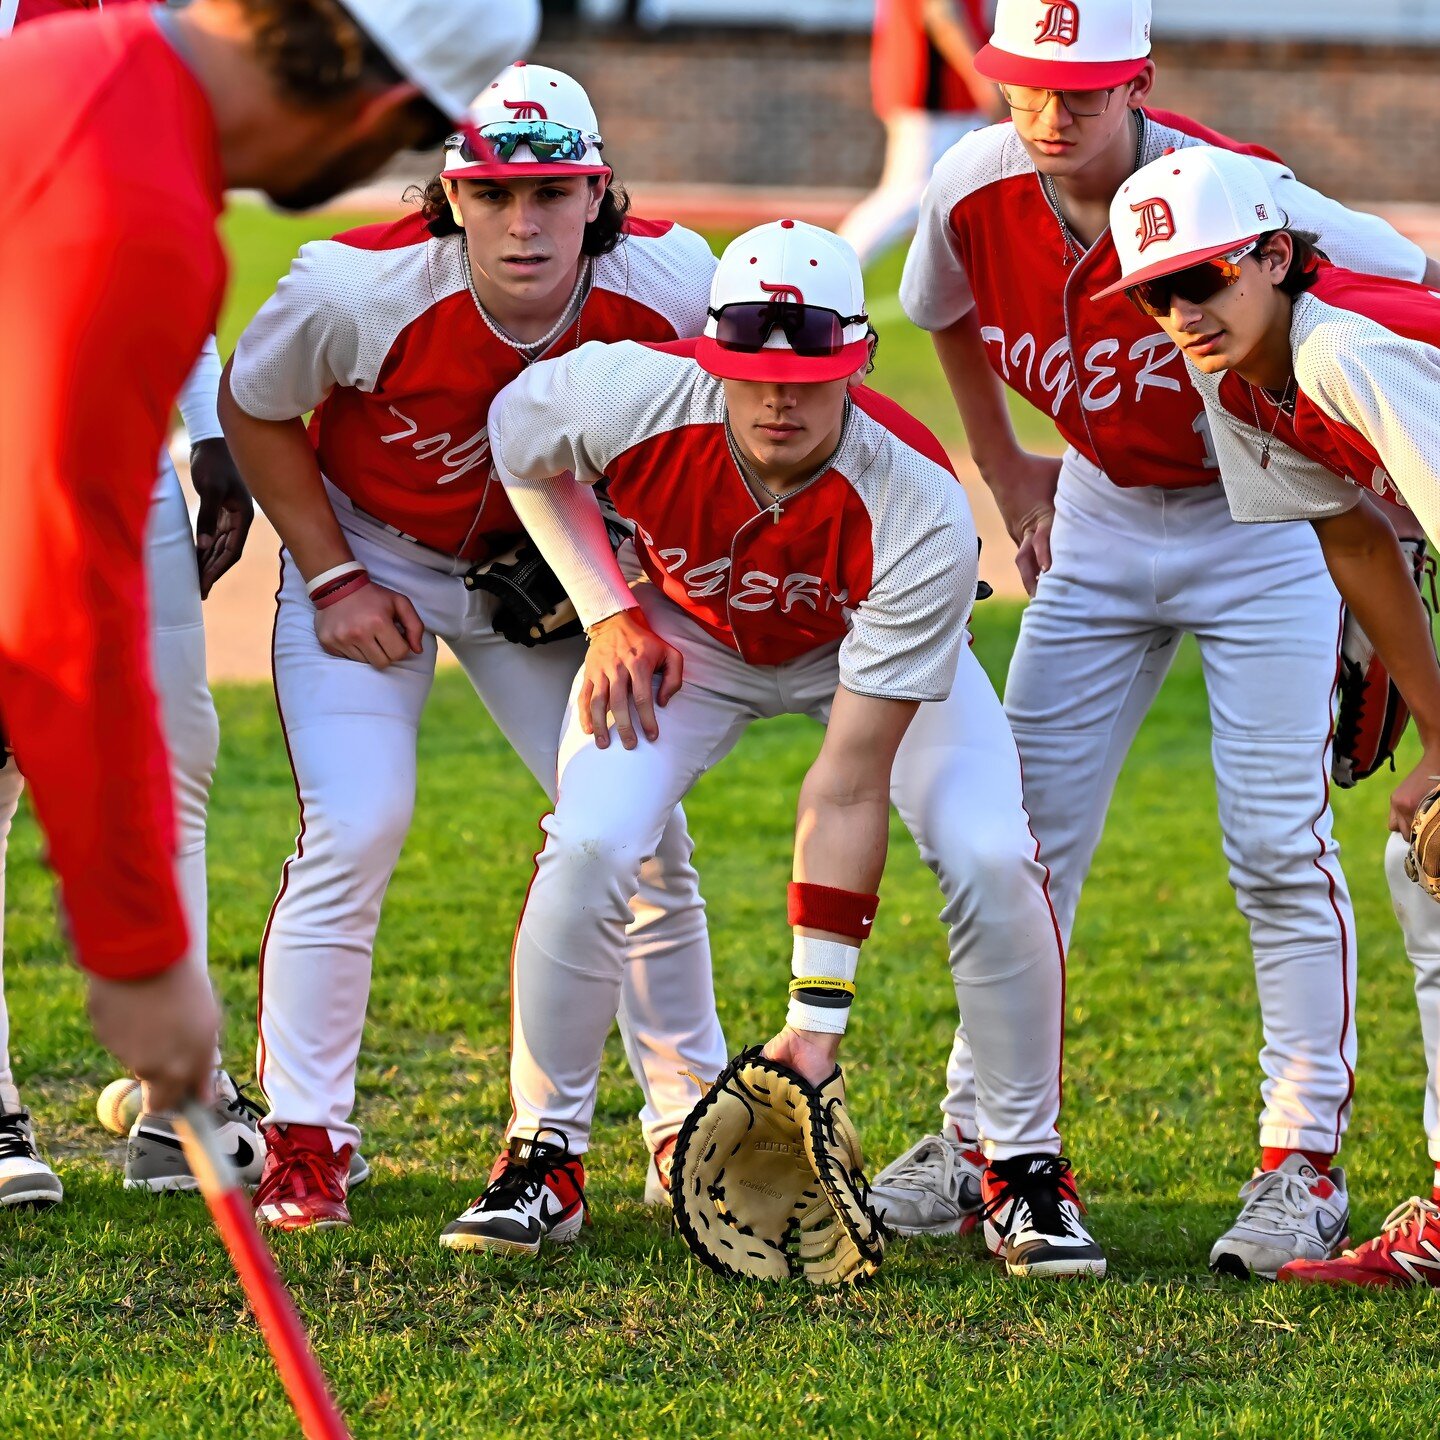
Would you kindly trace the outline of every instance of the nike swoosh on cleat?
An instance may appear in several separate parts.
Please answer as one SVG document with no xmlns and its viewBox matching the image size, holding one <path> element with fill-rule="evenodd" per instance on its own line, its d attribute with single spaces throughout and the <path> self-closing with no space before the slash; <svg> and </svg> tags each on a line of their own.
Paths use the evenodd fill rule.
<svg viewBox="0 0 1440 1440">
<path fill-rule="evenodd" d="M 1348 1216 L 1339 1216 L 1329 1223 L 1324 1215 L 1316 1216 L 1316 1229 L 1321 1239 L 1327 1246 L 1331 1246 L 1339 1240 L 1348 1227 Z"/>
<path fill-rule="evenodd" d="M 238 1138 L 236 1144 L 235 1149 L 230 1158 L 232 1162 L 237 1168 L 242 1169 L 250 1167 L 256 1158 L 256 1154 L 249 1142 L 243 1138 Z"/>
</svg>

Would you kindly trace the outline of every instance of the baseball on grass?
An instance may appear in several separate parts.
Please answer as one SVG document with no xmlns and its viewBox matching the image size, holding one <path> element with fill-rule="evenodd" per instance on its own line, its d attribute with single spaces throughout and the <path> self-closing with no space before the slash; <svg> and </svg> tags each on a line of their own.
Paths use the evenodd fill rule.
<svg viewBox="0 0 1440 1440">
<path fill-rule="evenodd" d="M 141 1085 L 139 1080 L 133 1077 L 122 1077 L 109 1083 L 100 1094 L 96 1107 L 99 1120 L 105 1129 L 116 1135 L 127 1136 L 141 1110 Z"/>
</svg>

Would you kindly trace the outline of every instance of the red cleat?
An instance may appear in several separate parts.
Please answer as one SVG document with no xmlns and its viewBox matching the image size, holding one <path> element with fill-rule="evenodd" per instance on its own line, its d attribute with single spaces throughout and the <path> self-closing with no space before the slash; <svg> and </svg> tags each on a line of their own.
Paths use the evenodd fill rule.
<svg viewBox="0 0 1440 1440">
<path fill-rule="evenodd" d="M 266 1127 L 267 1151 L 263 1173 L 254 1197 L 257 1222 L 264 1227 L 285 1230 L 336 1228 L 351 1225 L 347 1202 L 349 1164 L 353 1147 L 347 1144 L 336 1152 L 324 1127 L 292 1124 Z"/>
<path fill-rule="evenodd" d="M 1400 1288 L 1423 1285 L 1440 1289 L 1440 1205 L 1414 1196 L 1391 1212 L 1377 1237 L 1330 1260 L 1296 1260 L 1280 1268 L 1276 1279 L 1288 1283 L 1362 1286 Z"/>
</svg>

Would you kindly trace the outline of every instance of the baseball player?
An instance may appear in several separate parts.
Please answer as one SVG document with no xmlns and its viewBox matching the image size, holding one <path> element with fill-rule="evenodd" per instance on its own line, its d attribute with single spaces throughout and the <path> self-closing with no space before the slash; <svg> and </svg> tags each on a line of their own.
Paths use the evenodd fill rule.
<svg viewBox="0 0 1440 1440">
<path fill-rule="evenodd" d="M 208 928 L 205 839 L 209 789 L 218 752 L 218 725 L 206 678 L 201 599 L 240 556 L 254 509 L 224 443 L 214 404 L 221 364 L 211 336 L 177 401 L 191 444 L 191 477 L 202 503 L 194 536 L 176 474 L 167 454 L 161 456 L 145 543 L 147 580 L 152 619 L 151 664 L 169 754 L 178 833 L 177 880 L 191 942 L 189 960 L 205 970 Z M 0 982 L 0 1204 L 54 1204 L 64 1195 L 61 1181 L 42 1160 L 10 1066 L 8 1050 L 9 1015 Z M 136 1121 L 128 1141 L 124 1174 L 127 1188 L 188 1189 L 195 1183 L 168 1116 L 145 1111 Z M 255 1116 L 221 1064 L 216 1047 L 217 1128 L 245 1178 L 258 1181 L 261 1155 Z M 15 0 L 0 7 L 0 37 L 31 21 L 66 10 L 106 8 L 97 0 Z M 5 842 L 24 784 L 17 765 L 0 766 L 0 932 L 2 936 Z M 111 0 L 111 10 L 131 0 Z"/>
<path fill-rule="evenodd" d="M 871 78 L 874 107 L 887 132 L 884 167 L 878 187 L 846 216 L 838 231 L 856 250 L 864 267 L 913 231 L 919 215 L 922 193 L 939 158 L 966 133 L 986 123 L 986 99 L 991 89 L 974 69 L 974 53 L 988 34 L 985 0 L 880 0 L 876 7 L 871 56 Z"/>
<path fill-rule="evenodd" d="M 368 171 L 401 145 L 421 143 L 463 114 L 462 95 L 527 43 L 536 26 L 533 4 L 345 1 L 306 26 L 303 46 L 288 44 L 298 8 L 257 0 L 198 0 L 181 15 L 134 4 L 107 15 L 52 17 L 8 39 L 0 53 L 0 76 L 11 120 L 0 147 L 0 710 L 44 830 L 77 957 L 89 975 L 90 1011 L 100 1039 L 151 1088 L 149 1104 L 161 1113 L 212 1084 L 217 1014 L 202 967 L 184 963 L 191 950 L 173 866 L 176 844 L 168 760 L 151 687 L 143 540 L 158 455 L 176 395 L 216 318 L 225 269 L 214 227 L 226 184 L 261 187 L 286 204 L 312 203 Z M 85 203 L 76 205 L 73 176 L 85 174 Z"/>
<path fill-rule="evenodd" d="M 1440 451 L 1440 297 L 1429 288 L 1339 268 L 1285 225 L 1286 214 L 1265 173 L 1243 156 L 1196 146 L 1137 170 L 1115 196 L 1111 221 L 1123 274 L 1115 286 L 1164 329 L 1188 361 L 1207 407 L 1230 508 L 1237 522 L 1311 521 L 1331 574 L 1411 708 L 1424 749 L 1421 760 L 1392 795 L 1389 868 L 1399 867 L 1417 804 L 1440 776 L 1440 669 L 1408 561 L 1366 492 L 1410 506 L 1433 541 L 1440 537 L 1440 493 L 1435 458 Z M 1436 1284 L 1440 1244 L 1440 1173 L 1436 1168 L 1431 1200 L 1413 1197 L 1393 1211 L 1378 1237 L 1333 1259 L 1297 1259 L 1279 1271 L 1282 1280 L 1377 1285 Z M 1440 1168 L 1440 947 L 1411 947 L 1428 1069 L 1424 1116 L 1431 1158 Z M 1435 902 L 1406 881 L 1395 896 L 1409 933 L 1434 933 Z M 1163 238 L 1146 244 L 1128 217 L 1137 204 L 1162 219 Z"/>
<path fill-rule="evenodd" d="M 1103 1274 L 1104 1255 L 1082 1226 L 1069 1163 L 1056 1152 L 1064 956 L 1020 799 L 1019 763 L 998 702 L 966 641 L 965 626 L 976 589 L 977 541 L 968 505 L 937 441 L 897 405 L 857 383 L 871 353 L 859 259 L 832 233 L 785 219 L 748 232 L 727 248 L 716 273 L 704 338 L 683 345 L 592 344 L 520 375 L 496 398 L 489 420 L 493 460 L 519 516 L 560 577 L 587 626 L 591 643 L 566 716 L 557 799 L 515 940 L 511 1087 L 515 1112 L 488 1187 L 441 1235 L 446 1247 L 529 1251 L 577 1236 L 584 1214 L 584 1173 L 603 1042 L 621 995 L 624 933 L 639 865 L 655 850 L 671 809 L 757 718 L 799 712 L 829 727 L 801 790 L 790 920 L 795 929 L 791 1010 L 768 1052 L 817 1080 L 829 1079 L 853 994 L 859 949 L 874 920 L 891 797 L 942 883 L 956 989 L 974 1028 L 990 1246 L 1016 1274 Z M 633 522 L 647 581 L 629 590 L 609 550 L 591 486 L 606 476 L 613 504 Z"/>
<path fill-rule="evenodd" d="M 301 835 L 285 869 L 261 950 L 258 1075 L 268 1102 L 269 1157 L 256 1205 L 262 1223 L 293 1229 L 349 1223 L 343 1175 L 360 1133 L 353 1120 L 355 1078 L 380 907 L 414 810 L 416 734 L 443 639 L 529 770 L 552 793 L 562 713 L 584 646 L 578 632 L 535 647 L 515 631 L 494 585 L 499 571 L 515 583 L 526 562 L 497 564 L 524 533 L 492 470 L 485 418 L 493 395 L 534 361 L 592 338 L 667 341 L 700 333 L 715 259 L 703 239 L 679 226 L 627 217 L 587 94 L 570 76 L 544 66 L 516 64 L 481 92 L 470 114 L 477 139 L 454 136 L 421 213 L 305 246 L 285 279 L 239 340 L 221 412 L 241 466 L 285 543 L 274 644 L 275 690 L 301 805 Z M 639 878 L 622 1028 L 643 1090 L 652 1200 L 663 1200 L 663 1167 L 694 1094 L 680 1071 L 713 1074 L 726 1058 L 711 985 L 707 928 L 682 813 L 677 811 L 653 862 Z"/>
<path fill-rule="evenodd" d="M 1260 1167 L 1242 1191 L 1242 1213 L 1211 1251 L 1211 1265 L 1227 1273 L 1273 1275 L 1286 1260 L 1334 1248 L 1346 1235 L 1344 1172 L 1330 1169 L 1349 1115 L 1353 1086 L 1355 940 L 1348 894 L 1331 833 L 1327 770 L 1341 605 L 1313 535 L 1302 527 L 1238 527 L 1226 507 L 1202 404 L 1171 341 L 1122 297 L 1091 298 L 1119 273 L 1109 228 L 1110 202 L 1127 177 L 1165 151 L 1206 142 L 1241 148 L 1190 120 L 1150 110 L 1149 0 L 999 0 L 994 35 L 975 63 L 1000 85 L 1015 123 L 973 132 L 944 157 L 931 184 L 900 292 L 908 316 L 933 333 L 976 459 L 1020 548 L 1016 561 L 1036 597 L 1025 614 L 1006 689 L 1006 707 L 1022 754 L 1026 803 L 1050 871 L 1063 934 L 1068 935 L 1117 772 L 1184 632 L 1197 637 L 1209 695 L 1220 818 L 1231 881 L 1250 929 L 1264 1031 Z M 966 1026 L 952 1051 L 942 1128 L 876 1179 L 877 1197 L 897 1229 L 954 1229 L 973 1221 L 976 1198 Z M 1287 213 L 1341 262 L 1415 281 L 1426 272 L 1425 255 L 1380 220 L 1351 212 L 1302 185 L 1277 160 L 1251 147 Z M 1062 462 L 1021 451 L 1008 420 L 1004 384 L 1051 416 L 1069 446 Z"/>
</svg>

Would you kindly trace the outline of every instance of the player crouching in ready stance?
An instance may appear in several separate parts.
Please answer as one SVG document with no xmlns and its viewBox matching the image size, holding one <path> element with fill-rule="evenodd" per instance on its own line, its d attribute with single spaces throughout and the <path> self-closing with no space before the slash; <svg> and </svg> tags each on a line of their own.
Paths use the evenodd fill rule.
<svg viewBox="0 0 1440 1440">
<path fill-rule="evenodd" d="M 556 804 L 517 933 L 513 963 L 512 1120 L 488 1189 L 442 1235 L 446 1246 L 529 1250 L 576 1237 L 584 1220 L 584 1165 L 605 1037 L 620 999 L 624 933 L 638 869 L 654 851 L 666 818 L 702 773 L 730 750 L 753 719 L 805 713 L 828 727 L 819 754 L 801 786 L 790 913 L 795 981 L 786 1026 L 766 1051 L 816 1085 L 831 1082 L 886 854 L 888 805 L 892 799 L 942 885 L 956 991 L 975 1038 L 988 1242 L 1013 1274 L 1103 1274 L 1105 1257 L 1083 1227 L 1069 1165 L 1058 1153 L 1064 955 L 1024 811 L 1017 753 L 997 697 L 965 640 L 979 557 L 970 507 L 936 439 L 894 403 L 858 383 L 870 357 L 870 332 L 856 254 L 833 234 L 788 219 L 753 230 L 729 246 L 716 273 L 704 338 L 667 344 L 589 344 L 520 375 L 494 401 L 489 422 L 494 462 L 520 518 L 573 599 L 592 640 L 565 719 Z M 632 523 L 648 583 L 629 589 L 614 561 L 592 486 L 605 476 L 614 506 Z"/>
<path fill-rule="evenodd" d="M 1122 265 L 1121 288 L 1176 341 L 1204 398 L 1231 513 L 1239 522 L 1311 521 L 1332 577 L 1416 719 L 1424 755 L 1391 796 L 1389 870 L 1401 866 L 1417 805 L 1432 815 L 1418 825 L 1410 879 L 1395 898 L 1407 931 L 1415 927 L 1404 911 L 1428 909 L 1440 887 L 1434 860 L 1434 806 L 1421 804 L 1440 776 L 1440 676 L 1428 616 L 1416 591 L 1410 562 L 1366 490 L 1412 509 L 1433 544 L 1440 538 L 1440 296 L 1424 285 L 1358 273 L 1327 262 L 1304 235 L 1292 232 L 1263 172 L 1244 156 L 1205 147 L 1164 156 L 1136 172 L 1115 197 L 1110 218 Z M 1377 1238 L 1330 1259 L 1323 1244 L 1278 1270 L 1280 1280 L 1384 1286 L 1440 1282 L 1440 1172 L 1431 1201 L 1413 1197 L 1394 1211 Z M 1431 1157 L 1440 1166 L 1440 955 L 1411 946 L 1429 1075 L 1424 1112 Z M 1137 232 L 1135 217 L 1143 211 L 1162 222 Z"/>
</svg>

